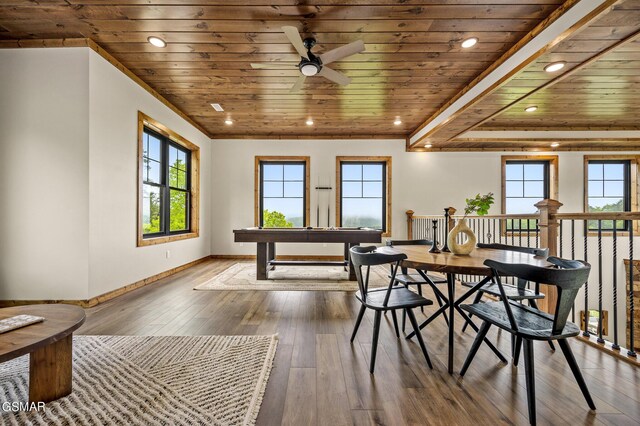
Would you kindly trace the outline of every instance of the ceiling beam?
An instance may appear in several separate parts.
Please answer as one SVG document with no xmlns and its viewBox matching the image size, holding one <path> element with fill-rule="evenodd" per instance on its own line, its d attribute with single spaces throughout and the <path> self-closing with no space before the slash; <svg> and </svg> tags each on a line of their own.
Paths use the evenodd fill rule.
<svg viewBox="0 0 640 426">
<path fill-rule="evenodd" d="M 407 139 L 407 148 L 410 150 L 427 141 L 454 119 L 503 85 L 525 67 L 556 45 L 587 25 L 602 14 L 609 10 L 618 0 L 569 0 L 539 24 L 529 33 L 468 85 L 441 107 L 431 117 L 415 130 L 411 134 Z"/>
</svg>

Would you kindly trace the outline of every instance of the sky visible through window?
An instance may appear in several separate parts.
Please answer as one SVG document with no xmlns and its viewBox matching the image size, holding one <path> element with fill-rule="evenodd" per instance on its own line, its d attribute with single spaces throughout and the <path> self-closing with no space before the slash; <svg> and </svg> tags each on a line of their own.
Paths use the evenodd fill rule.
<svg viewBox="0 0 640 426">
<path fill-rule="evenodd" d="M 545 165 L 541 163 L 507 163 L 505 169 L 505 200 L 506 204 L 505 209 L 505 214 L 531 214 L 537 211 L 535 204 L 545 198 L 545 179 Z"/>
<path fill-rule="evenodd" d="M 294 227 L 300 227 L 304 226 L 304 200 L 305 184 L 304 180 L 305 172 L 305 168 L 304 164 L 274 164 L 262 163 L 262 191 L 263 213 L 265 210 L 282 213 L 285 217 L 286 221 L 290 222 Z"/>
<path fill-rule="evenodd" d="M 385 164 L 379 163 L 342 163 L 341 168 L 341 206 L 342 212 L 341 225 L 345 227 L 369 227 L 383 230 L 384 182 L 384 170 Z"/>
</svg>

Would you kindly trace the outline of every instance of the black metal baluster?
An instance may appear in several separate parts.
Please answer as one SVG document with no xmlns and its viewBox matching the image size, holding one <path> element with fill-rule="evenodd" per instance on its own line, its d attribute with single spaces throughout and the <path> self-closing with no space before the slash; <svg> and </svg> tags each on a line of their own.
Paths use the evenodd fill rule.
<svg viewBox="0 0 640 426">
<path fill-rule="evenodd" d="M 571 259 L 575 261 L 575 220 L 571 219 Z M 575 299 L 574 301 L 572 311 L 572 322 L 576 323 L 575 322 Z"/>
<path fill-rule="evenodd" d="M 535 237 L 536 235 L 536 241 L 535 246 L 536 248 L 540 248 L 539 245 L 539 220 L 537 219 L 535 219 L 535 226 L 536 232 Z"/>
<path fill-rule="evenodd" d="M 602 220 L 598 218 L 598 310 L 599 314 L 598 323 L 598 334 L 597 343 L 604 343 L 604 340 L 602 336 L 602 317 L 603 313 L 602 306 L 602 296 L 603 298 L 602 289 L 603 285 L 602 272 Z"/>
<path fill-rule="evenodd" d="M 559 220 L 559 257 L 562 258 L 563 250 L 563 220 Z"/>
<path fill-rule="evenodd" d="M 633 274 L 634 267 L 633 260 L 633 221 L 629 219 L 629 286 L 630 290 L 628 295 L 629 299 L 629 315 L 627 320 L 630 322 L 629 335 L 630 342 L 627 355 L 635 358 L 637 355 L 635 351 L 634 333 L 635 329 L 634 302 L 634 298 L 633 283 L 634 285 Z"/>
<path fill-rule="evenodd" d="M 530 247 L 530 219 L 527 219 L 527 247 Z"/>
<path fill-rule="evenodd" d="M 583 336 L 589 337 L 590 335 L 588 328 L 588 317 L 589 313 L 588 300 L 588 291 L 589 283 L 588 278 L 585 284 L 584 299 L 584 316 L 583 314 L 584 325 Z M 587 262 L 588 260 L 588 223 L 585 219 L 584 230 L 584 261 Z"/>
<path fill-rule="evenodd" d="M 614 221 L 613 232 L 612 238 L 613 238 L 612 245 L 613 243 L 613 311 L 613 317 L 614 337 L 614 341 L 612 345 L 612 350 L 621 350 L 618 341 L 618 327 L 617 304 L 617 238 L 617 221 Z"/>
<path fill-rule="evenodd" d="M 519 220 L 519 224 L 518 241 L 519 241 L 518 245 L 521 246 L 522 246 L 522 224 L 523 220 L 521 219 Z"/>
</svg>

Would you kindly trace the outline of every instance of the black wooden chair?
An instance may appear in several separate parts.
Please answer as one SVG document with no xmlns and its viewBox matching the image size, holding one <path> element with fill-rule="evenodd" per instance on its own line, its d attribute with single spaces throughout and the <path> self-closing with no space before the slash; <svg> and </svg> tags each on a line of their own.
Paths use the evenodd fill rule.
<svg viewBox="0 0 640 426">
<path fill-rule="evenodd" d="M 483 263 L 491 268 L 501 297 L 501 301 L 461 305 L 463 309 L 484 321 L 471 347 L 460 374 L 464 376 L 490 327 L 494 325 L 510 333 L 520 342 L 524 344 L 525 373 L 527 392 L 529 420 L 532 425 L 536 423 L 534 363 L 533 340 L 557 341 L 588 404 L 592 411 L 596 409 L 586 384 L 583 378 L 567 339 L 578 335 L 580 331 L 579 326 L 567 321 L 577 294 L 583 284 L 587 282 L 591 266 L 587 262 L 549 257 L 548 261 L 558 268 L 545 268 L 524 264 L 508 264 L 488 260 Z M 556 286 L 558 290 L 558 297 L 554 316 L 527 305 L 509 299 L 506 292 L 506 287 L 502 284 L 500 276 L 511 276 L 536 283 L 543 283 Z"/>
<path fill-rule="evenodd" d="M 540 292 L 539 283 L 535 283 L 533 289 L 529 289 L 527 280 L 520 278 L 516 278 L 516 285 L 502 283 L 506 296 L 510 300 L 523 302 L 525 301 L 534 308 L 538 308 L 536 300 L 545 298 L 545 294 Z M 530 254 L 547 259 L 550 251 L 546 248 L 534 248 L 517 246 L 494 243 L 488 244 L 478 242 L 477 247 L 511 251 Z M 495 279 L 483 285 L 477 292 L 473 303 L 479 303 L 484 295 L 489 295 L 499 299 L 502 297 Z M 514 364 L 518 363 L 520 347 L 515 342 L 512 346 L 512 353 Z M 479 282 L 467 282 L 463 281 L 462 285 L 468 287 L 475 287 Z M 464 332 L 470 322 L 466 321 L 461 331 Z M 553 342 L 549 341 L 549 345 L 552 350 L 556 350 Z"/>
<path fill-rule="evenodd" d="M 350 249 L 350 257 L 354 267 L 359 289 L 356 293 L 356 298 L 362 303 L 351 338 L 351 343 L 355 339 L 358 329 L 367 308 L 375 310 L 370 366 L 370 373 L 374 372 L 378 338 L 382 312 L 390 310 L 395 317 L 395 310 L 400 309 L 405 311 L 416 333 L 421 349 L 429 367 L 433 368 L 416 319 L 412 309 L 418 307 L 433 305 L 432 301 L 425 298 L 402 286 L 395 285 L 395 278 L 401 261 L 408 257 L 404 254 L 388 254 L 376 252 L 376 246 L 365 247 L 355 246 Z M 387 288 L 369 290 L 368 286 L 371 266 L 393 264 L 391 278 Z M 365 266 L 366 273 L 362 273 Z"/>
<path fill-rule="evenodd" d="M 419 295 L 423 296 L 422 285 L 429 285 L 435 293 L 437 304 L 441 307 L 448 301 L 446 297 L 436 286 L 438 284 L 446 284 L 447 281 L 445 277 L 430 274 L 425 271 L 410 273 L 406 267 L 401 267 L 400 273 L 396 274 L 396 282 L 401 284 L 408 288 L 412 285 L 416 286 Z M 387 240 L 387 246 L 417 245 L 424 246 L 431 246 L 433 241 L 425 239 L 417 239 L 413 240 Z M 406 320 L 406 314 L 403 313 L 402 324 L 402 330 L 404 333 Z M 445 321 L 448 325 L 448 320 L 444 312 Z M 420 311 L 425 312 L 422 306 Z"/>
</svg>

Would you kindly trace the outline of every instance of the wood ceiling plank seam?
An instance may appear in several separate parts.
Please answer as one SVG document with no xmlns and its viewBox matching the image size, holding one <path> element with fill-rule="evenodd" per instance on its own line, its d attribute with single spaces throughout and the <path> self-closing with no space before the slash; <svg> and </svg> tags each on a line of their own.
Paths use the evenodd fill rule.
<svg viewBox="0 0 640 426">
<path fill-rule="evenodd" d="M 500 79 L 493 85 L 474 98 L 473 102 L 466 104 L 464 108 L 449 116 L 445 121 L 417 140 L 410 144 L 407 148 L 411 148 L 432 135 L 496 89 L 507 82 L 511 77 L 554 46 L 580 29 L 585 27 L 611 8 L 619 0 L 609 0 L 604 2 L 566 30 L 562 34 L 530 56 L 517 67 Z M 575 0 L 569 0 L 541 22 L 522 39 L 518 42 L 460 92 L 448 101 L 423 123 L 408 136 L 410 140 L 440 114 L 452 105 L 517 52 L 531 41 L 579 2 Z"/>
<path fill-rule="evenodd" d="M 640 37 L 640 30 L 630 36 L 618 42 L 604 50 L 596 54 L 581 64 L 576 66 L 533 90 L 522 97 L 512 102 L 474 125 L 455 135 L 452 139 L 456 139 L 466 132 L 481 126 L 497 117 L 518 103 L 548 88 L 553 86 L 592 64 L 616 49 Z"/>
</svg>

